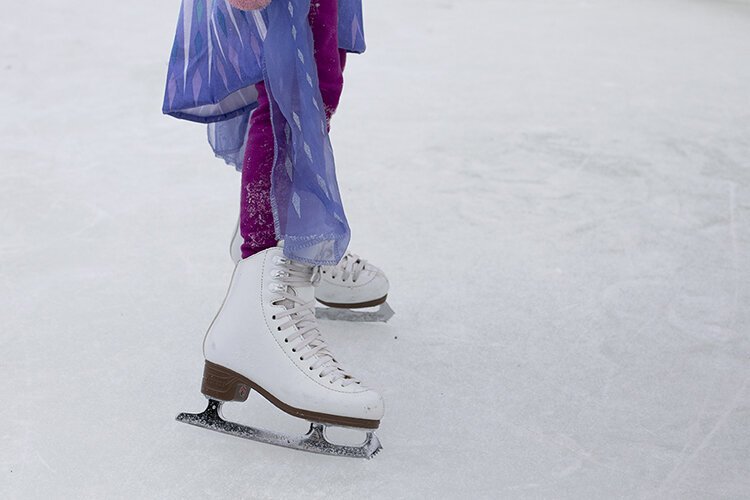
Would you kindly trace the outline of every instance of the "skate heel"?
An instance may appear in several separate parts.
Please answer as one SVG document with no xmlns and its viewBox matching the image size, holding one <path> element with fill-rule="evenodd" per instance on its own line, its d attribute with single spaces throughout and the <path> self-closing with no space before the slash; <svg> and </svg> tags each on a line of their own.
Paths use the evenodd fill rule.
<svg viewBox="0 0 750 500">
<path fill-rule="evenodd" d="M 234 401 L 243 402 L 247 400 L 251 389 L 251 384 L 245 377 L 233 371 L 216 364 L 206 361 L 205 364 L 201 392 L 207 397 L 221 401 Z"/>
</svg>

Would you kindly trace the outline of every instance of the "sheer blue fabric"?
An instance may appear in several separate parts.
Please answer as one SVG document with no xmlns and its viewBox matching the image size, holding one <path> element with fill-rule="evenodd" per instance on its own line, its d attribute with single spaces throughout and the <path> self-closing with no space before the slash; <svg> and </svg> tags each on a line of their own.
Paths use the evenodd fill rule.
<svg viewBox="0 0 750 500">
<path fill-rule="evenodd" d="M 270 96 L 275 142 L 275 152 L 271 196 L 277 239 L 285 241 L 285 254 L 292 259 L 320 265 L 336 264 L 343 256 L 349 243 L 350 232 L 341 201 L 313 53 L 313 43 L 307 17 L 311 0 L 275 0 L 263 11 L 245 12 L 232 8 L 227 0 L 183 0 L 174 45 L 170 59 L 163 111 L 175 117 L 208 124 L 209 142 L 218 156 L 239 169 L 242 165 L 250 113 L 257 105 L 256 83 L 264 79 Z M 339 42 L 341 47 L 351 52 L 364 52 L 365 46 L 362 24 L 361 0 L 339 0 Z"/>
<path fill-rule="evenodd" d="M 334 160 L 313 52 L 313 37 L 307 19 L 310 0 L 277 0 L 268 7 L 268 32 L 266 40 L 265 78 L 270 99 L 275 148 L 271 198 L 277 235 L 283 235 L 285 253 L 293 259 L 316 264 L 336 264 L 341 260 L 349 243 L 350 234 L 340 197 L 336 177 Z"/>
<path fill-rule="evenodd" d="M 267 30 L 267 21 L 271 6 L 262 11 L 247 12 L 233 8 L 227 0 L 183 0 L 168 68 L 167 83 L 163 107 L 164 113 L 183 119 L 204 123 L 222 122 L 252 110 L 256 105 L 257 94 L 253 86 L 263 79 L 263 48 Z M 361 0 L 338 0 L 339 17 L 338 36 L 340 47 L 350 52 L 361 53 L 366 49 L 363 27 Z M 289 0 L 275 0 L 271 3 L 287 4 Z"/>
</svg>

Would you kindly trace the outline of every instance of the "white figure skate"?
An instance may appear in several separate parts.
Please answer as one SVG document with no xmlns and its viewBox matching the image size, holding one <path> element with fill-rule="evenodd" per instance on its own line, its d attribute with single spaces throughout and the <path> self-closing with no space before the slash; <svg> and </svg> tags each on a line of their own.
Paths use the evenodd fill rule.
<svg viewBox="0 0 750 500">
<path fill-rule="evenodd" d="M 242 260 L 237 264 L 225 301 L 209 329 L 204 342 L 205 367 L 201 392 L 209 399 L 207 409 L 201 414 L 179 414 L 177 420 L 190 424 L 240 437 L 285 447 L 329 455 L 363 458 L 371 458 L 382 448 L 374 432 L 384 414 L 384 404 L 379 394 L 365 386 L 341 367 L 330 351 L 319 329 L 314 312 L 313 280 L 320 274 L 317 268 L 293 262 L 283 256 L 283 248 L 274 247 Z M 245 402 L 253 389 L 282 411 L 311 422 L 309 433 L 302 437 L 291 437 L 227 421 L 221 416 L 221 406 L 228 401 Z M 365 442 L 359 446 L 337 445 L 326 440 L 325 429 L 330 425 L 361 429 L 367 432 Z"/>
<path fill-rule="evenodd" d="M 341 320 L 365 322 L 387 322 L 395 313 L 386 301 L 389 289 L 389 282 L 383 271 L 353 253 L 347 253 L 337 266 L 321 266 L 321 278 L 315 289 L 315 297 L 321 306 L 316 309 L 316 314 L 319 319 Z M 240 262 L 242 255 L 241 246 L 243 241 L 237 224 L 230 248 L 230 255 L 235 263 Z"/>
</svg>

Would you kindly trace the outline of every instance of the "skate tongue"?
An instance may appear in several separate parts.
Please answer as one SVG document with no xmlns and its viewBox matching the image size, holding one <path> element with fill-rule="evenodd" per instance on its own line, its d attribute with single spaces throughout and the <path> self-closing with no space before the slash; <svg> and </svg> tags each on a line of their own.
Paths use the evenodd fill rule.
<svg viewBox="0 0 750 500">
<path fill-rule="evenodd" d="M 286 275 L 279 278 L 286 286 L 285 298 L 275 303 L 282 305 L 289 310 L 294 309 L 298 312 L 291 313 L 290 317 L 298 329 L 296 337 L 304 350 L 299 352 L 306 353 L 318 359 L 313 366 L 322 367 L 322 374 L 347 381 L 346 385 L 354 383 L 355 379 L 339 366 L 321 335 L 315 314 L 315 302 L 313 280 L 317 270 L 309 266 L 291 261 L 286 261 Z"/>
<path fill-rule="evenodd" d="M 294 289 L 296 295 L 306 302 L 312 302 L 315 297 L 314 293 L 314 288 L 311 284 L 310 286 L 298 287 Z"/>
<path fill-rule="evenodd" d="M 297 327 L 301 329 L 309 326 L 314 328 L 314 330 L 303 334 L 301 338 L 305 339 L 317 334 L 317 324 L 314 307 L 312 306 L 301 313 L 295 313 L 290 316 L 297 322 Z M 314 289 L 312 284 L 288 284 L 287 293 L 294 295 L 305 303 L 312 303 L 314 300 Z M 292 299 L 283 299 L 278 303 L 288 309 L 294 308 L 297 304 Z M 321 344 L 318 339 L 308 345 L 312 348 L 317 347 Z"/>
<path fill-rule="evenodd" d="M 345 281 L 349 275 L 352 275 L 355 282 L 359 277 L 360 273 L 367 268 L 367 261 L 352 253 L 347 253 L 338 264 L 334 267 L 338 273 L 341 273 Z"/>
</svg>

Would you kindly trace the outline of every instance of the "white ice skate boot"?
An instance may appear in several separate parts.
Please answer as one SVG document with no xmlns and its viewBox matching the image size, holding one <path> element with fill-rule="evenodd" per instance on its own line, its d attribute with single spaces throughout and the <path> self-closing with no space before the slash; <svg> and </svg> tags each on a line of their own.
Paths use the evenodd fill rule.
<svg viewBox="0 0 750 500">
<path fill-rule="evenodd" d="M 177 419 L 188 423 L 242 437 L 277 445 L 325 454 L 369 458 L 379 451 L 380 445 L 372 430 L 377 428 L 384 413 L 383 399 L 341 367 L 330 351 L 319 329 L 314 312 L 313 281 L 319 270 L 306 265 L 293 262 L 283 256 L 283 248 L 276 247 L 261 252 L 237 263 L 227 296 L 204 340 L 205 365 L 202 392 L 210 400 L 207 410 L 201 414 L 181 414 Z M 251 390 L 255 390 L 278 408 L 289 414 L 312 422 L 310 432 L 302 438 L 294 438 L 225 421 L 220 414 L 221 405 L 228 401 L 246 401 Z M 344 446 L 332 444 L 325 439 L 324 430 L 327 425 L 350 427 L 367 430 L 367 439 L 362 446 Z"/>
<path fill-rule="evenodd" d="M 383 271 L 353 253 L 347 253 L 338 265 L 321 267 L 321 278 L 315 289 L 315 297 L 319 303 L 326 307 L 318 307 L 316 311 L 318 318 L 354 321 L 375 321 L 386 322 L 395 314 L 387 303 L 389 283 Z M 242 238 L 237 224 L 230 248 L 230 254 L 235 264 L 241 260 L 241 252 Z"/>
</svg>

